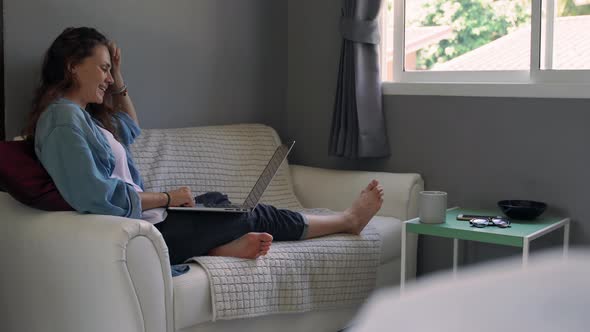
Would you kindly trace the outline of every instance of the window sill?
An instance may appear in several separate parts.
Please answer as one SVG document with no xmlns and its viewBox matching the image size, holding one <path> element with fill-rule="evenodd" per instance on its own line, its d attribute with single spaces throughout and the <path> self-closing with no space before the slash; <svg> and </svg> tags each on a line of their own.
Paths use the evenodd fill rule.
<svg viewBox="0 0 590 332">
<path fill-rule="evenodd" d="M 413 83 L 383 82 L 382 87 L 383 95 L 425 95 L 446 96 L 501 97 L 536 98 L 575 98 L 590 99 L 590 84 L 530 83 L 437 83 L 417 82 Z"/>
</svg>

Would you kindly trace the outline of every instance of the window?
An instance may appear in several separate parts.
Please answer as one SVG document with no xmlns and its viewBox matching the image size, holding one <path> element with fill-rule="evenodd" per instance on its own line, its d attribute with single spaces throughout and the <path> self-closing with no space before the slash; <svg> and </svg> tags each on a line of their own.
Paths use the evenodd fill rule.
<svg viewBox="0 0 590 332">
<path fill-rule="evenodd" d="M 475 91 L 478 85 L 489 92 L 480 92 L 473 95 L 490 95 L 560 97 L 575 97 L 590 98 L 590 0 L 385 0 L 381 15 L 381 63 L 385 92 L 398 92 L 409 91 L 411 84 L 422 83 L 420 89 L 435 87 L 439 92 L 445 89 L 460 90 L 459 83 L 468 83 L 467 90 Z M 452 87 L 441 87 L 447 83 L 452 83 Z M 509 84 L 517 84 L 518 89 Z M 545 92 L 554 89 L 550 94 Z"/>
<path fill-rule="evenodd" d="M 541 38 L 541 69 L 546 70 L 554 69 L 559 70 L 569 70 L 590 69 L 590 0 L 552 0 L 554 1 L 543 1 L 543 8 Z"/>
</svg>

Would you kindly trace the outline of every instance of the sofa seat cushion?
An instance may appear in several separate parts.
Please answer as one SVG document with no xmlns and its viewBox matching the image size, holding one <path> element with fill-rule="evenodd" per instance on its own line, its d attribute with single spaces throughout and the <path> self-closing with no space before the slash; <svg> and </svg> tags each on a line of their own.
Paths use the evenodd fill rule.
<svg viewBox="0 0 590 332">
<path fill-rule="evenodd" d="M 200 323 L 212 320 L 212 311 L 211 292 L 208 277 L 206 272 L 201 266 L 196 263 L 189 263 L 190 269 L 187 273 L 173 278 L 173 291 L 175 328 L 178 330 Z"/>
<path fill-rule="evenodd" d="M 391 217 L 376 216 L 368 223 L 377 230 L 381 238 L 381 250 L 380 263 L 384 264 L 400 257 L 401 257 L 401 221 L 395 218 Z"/>
<path fill-rule="evenodd" d="M 173 278 L 175 323 L 176 329 L 182 329 L 193 325 L 211 321 L 213 316 L 212 311 L 211 295 L 208 277 L 204 269 L 199 264 L 191 263 L 189 272 L 183 275 Z M 399 257 L 400 253 L 401 221 L 390 217 L 375 216 L 369 224 L 376 229 L 381 238 L 381 243 L 382 247 L 380 259 L 380 264 L 382 265 Z"/>
</svg>

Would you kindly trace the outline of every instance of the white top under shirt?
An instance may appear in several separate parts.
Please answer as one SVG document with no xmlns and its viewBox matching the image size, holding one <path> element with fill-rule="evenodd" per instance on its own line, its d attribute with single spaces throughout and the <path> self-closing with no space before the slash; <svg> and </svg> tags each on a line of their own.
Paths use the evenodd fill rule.
<svg viewBox="0 0 590 332">
<path fill-rule="evenodd" d="M 111 178 L 116 178 L 132 185 L 137 192 L 143 192 L 143 190 L 136 184 L 133 181 L 128 165 L 125 148 L 113 136 L 109 131 L 100 127 L 99 128 L 105 136 L 113 152 L 115 160 L 115 166 Z M 165 208 L 156 208 L 142 211 L 142 219 L 154 224 L 156 224 L 162 221 L 168 216 Z"/>
</svg>

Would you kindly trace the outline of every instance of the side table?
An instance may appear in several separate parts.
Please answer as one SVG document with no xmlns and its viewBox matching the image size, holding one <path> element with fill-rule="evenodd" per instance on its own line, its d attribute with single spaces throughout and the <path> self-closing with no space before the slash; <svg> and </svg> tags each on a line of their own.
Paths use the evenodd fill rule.
<svg viewBox="0 0 590 332">
<path fill-rule="evenodd" d="M 470 226 L 469 222 L 456 220 L 458 214 L 479 215 L 503 215 L 499 210 L 477 210 L 455 207 L 447 210 L 446 221 L 440 224 L 421 224 L 418 217 L 407 221 L 402 224 L 401 259 L 401 268 L 400 287 L 403 292 L 405 284 L 406 264 L 406 237 L 408 232 L 418 234 L 449 238 L 453 238 L 453 272 L 456 276 L 458 261 L 458 250 L 459 240 L 465 240 L 511 246 L 522 248 L 523 252 L 523 267 L 527 265 L 528 261 L 530 242 L 559 228 L 564 227 L 563 253 L 565 258 L 569 245 L 569 237 L 570 219 L 548 215 L 544 215 L 534 220 L 522 221 L 511 219 L 512 223 L 510 228 L 501 228 L 494 226 L 479 228 Z"/>
</svg>

